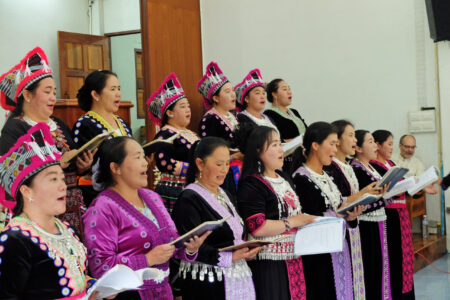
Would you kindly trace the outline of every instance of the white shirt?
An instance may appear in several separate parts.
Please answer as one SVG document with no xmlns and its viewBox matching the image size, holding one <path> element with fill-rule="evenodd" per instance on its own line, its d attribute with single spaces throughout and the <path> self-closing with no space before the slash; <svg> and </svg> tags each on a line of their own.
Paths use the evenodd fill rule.
<svg viewBox="0 0 450 300">
<path fill-rule="evenodd" d="M 396 153 L 394 154 L 393 154 L 391 159 L 395 162 L 396 165 L 404 168 L 408 168 L 409 169 L 408 173 L 406 173 L 404 177 L 419 176 L 425 171 L 425 169 L 423 163 L 415 156 L 410 157 L 412 158 L 406 158 L 402 157 L 400 153 Z"/>
</svg>

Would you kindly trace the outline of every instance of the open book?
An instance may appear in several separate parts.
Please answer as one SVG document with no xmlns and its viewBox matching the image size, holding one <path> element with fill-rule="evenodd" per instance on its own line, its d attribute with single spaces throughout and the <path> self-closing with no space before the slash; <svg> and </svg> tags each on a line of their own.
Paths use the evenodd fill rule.
<svg viewBox="0 0 450 300">
<path fill-rule="evenodd" d="M 433 166 L 429 167 L 424 173 L 417 177 L 413 176 L 400 181 L 387 193 L 383 197 L 387 199 L 400 194 L 406 192 L 412 196 L 434 182 L 439 179 L 439 171 Z"/>
<path fill-rule="evenodd" d="M 376 185 L 376 187 L 382 187 L 390 183 L 389 189 L 386 191 L 388 192 L 394 187 L 397 182 L 401 180 L 404 175 L 410 170 L 406 168 L 402 168 L 398 166 L 393 166 L 382 178 Z"/>
<path fill-rule="evenodd" d="M 356 206 L 361 205 L 367 205 L 371 204 L 381 198 L 381 195 L 374 195 L 366 193 L 359 199 L 342 208 L 335 212 L 342 215 L 347 215 L 347 211 L 352 211 Z"/>
<path fill-rule="evenodd" d="M 417 177 L 417 180 L 415 185 L 411 187 L 407 190 L 410 195 L 414 195 L 415 194 L 429 185 L 438 180 L 439 176 L 439 172 L 436 167 L 432 166 L 431 167 L 427 169 L 424 173 Z"/>
<path fill-rule="evenodd" d="M 142 146 L 144 150 L 146 156 L 148 156 L 155 152 L 158 152 L 163 151 L 167 149 L 173 148 L 173 141 L 181 134 L 177 133 L 166 139 L 156 139 Z"/>
<path fill-rule="evenodd" d="M 414 176 L 407 178 L 398 182 L 394 186 L 391 190 L 383 195 L 384 199 L 388 199 L 398 195 L 404 193 L 409 189 L 416 185 L 416 183 L 417 179 Z"/>
<path fill-rule="evenodd" d="M 96 136 L 89 141 L 66 158 L 64 162 L 66 163 L 70 162 L 75 159 L 75 158 L 81 154 L 86 151 L 92 151 L 100 146 L 101 143 L 112 135 L 114 131 L 107 131 Z"/>
<path fill-rule="evenodd" d="M 98 291 L 99 293 L 97 297 L 99 299 L 114 295 L 124 291 L 137 289 L 144 284 L 144 280 L 153 280 L 157 282 L 161 282 L 165 279 L 166 275 L 164 271 L 154 268 L 146 268 L 135 271 L 124 265 L 118 264 L 112 268 L 99 279 L 95 283 L 81 300 L 87 300 L 93 292 Z"/>
<path fill-rule="evenodd" d="M 333 217 L 317 217 L 314 222 L 298 228 L 295 239 L 294 252 L 297 255 L 307 255 L 338 252 L 343 251 L 343 247 L 345 240 L 345 224 L 344 219 Z"/>
<path fill-rule="evenodd" d="M 233 251 L 247 247 L 248 248 L 255 248 L 257 247 L 266 245 L 276 243 L 283 240 L 287 238 L 288 237 L 287 235 L 275 239 L 273 240 L 254 240 L 243 242 L 243 243 L 222 248 L 219 249 L 219 252 L 226 251 Z"/>
<path fill-rule="evenodd" d="M 227 219 L 231 217 L 231 215 L 220 220 L 214 221 L 208 221 L 201 224 L 196 227 L 188 232 L 179 237 L 175 240 L 168 244 L 173 245 L 177 248 L 183 248 L 185 247 L 184 242 L 188 241 L 191 238 L 196 235 L 200 236 L 206 232 L 208 231 L 212 231 L 217 228 L 221 226 Z"/>
<path fill-rule="evenodd" d="M 302 145 L 303 141 L 303 135 L 300 135 L 288 142 L 283 144 L 282 146 L 284 154 L 285 157 L 291 155 L 296 149 Z"/>
</svg>

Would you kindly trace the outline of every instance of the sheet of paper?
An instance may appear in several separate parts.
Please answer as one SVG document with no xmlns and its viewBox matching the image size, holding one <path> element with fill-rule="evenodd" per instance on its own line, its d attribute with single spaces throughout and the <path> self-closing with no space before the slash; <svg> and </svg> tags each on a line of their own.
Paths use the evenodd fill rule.
<svg viewBox="0 0 450 300">
<path fill-rule="evenodd" d="M 296 149 L 297 148 L 302 145 L 303 141 L 303 135 L 300 135 L 288 142 L 283 144 L 282 146 L 284 154 L 284 156 L 288 156 L 293 153 Z"/>
<path fill-rule="evenodd" d="M 408 189 L 408 193 L 411 195 L 415 194 L 429 185 L 436 181 L 439 177 L 439 171 L 433 166 L 432 166 L 426 170 L 423 174 L 419 176 L 416 185 Z"/>
<path fill-rule="evenodd" d="M 297 255 L 306 255 L 338 252 L 342 251 L 345 240 L 345 221 L 341 218 L 327 218 L 325 219 L 320 219 L 316 222 L 314 222 L 300 228 L 297 232 L 295 240 L 294 253 Z"/>
<path fill-rule="evenodd" d="M 417 179 L 413 176 L 400 181 L 396 184 L 394 186 L 391 190 L 383 195 L 384 198 L 387 199 L 391 198 L 397 195 L 401 194 L 405 192 L 416 184 Z"/>
</svg>

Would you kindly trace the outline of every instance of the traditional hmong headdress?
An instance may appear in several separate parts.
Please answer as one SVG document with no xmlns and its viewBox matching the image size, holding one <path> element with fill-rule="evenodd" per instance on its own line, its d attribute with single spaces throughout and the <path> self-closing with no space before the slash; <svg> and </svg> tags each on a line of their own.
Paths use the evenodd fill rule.
<svg viewBox="0 0 450 300">
<path fill-rule="evenodd" d="M 227 78 L 223 73 L 216 62 L 210 62 L 206 68 L 206 72 L 200 80 L 197 85 L 198 91 L 202 94 L 204 106 L 206 110 L 211 109 L 213 103 L 212 96 L 226 83 L 230 81 Z"/>
<path fill-rule="evenodd" d="M 235 86 L 234 90 L 235 90 L 237 98 L 237 103 L 242 109 L 244 106 L 244 99 L 248 92 L 253 88 L 257 86 L 262 86 L 263 88 L 265 84 L 263 80 L 259 69 L 254 69 L 249 72 L 246 76 L 242 82 Z"/>
<path fill-rule="evenodd" d="M 35 82 L 45 78 L 52 76 L 52 71 L 48 66 L 48 61 L 44 52 L 41 48 L 37 47 L 32 50 L 22 59 L 20 63 L 15 66 L 8 72 L 0 76 L 0 103 L 3 108 L 7 110 L 13 110 L 17 103 L 17 98 L 22 95 L 23 90 L 27 88 Z"/>
<path fill-rule="evenodd" d="M 24 181 L 48 167 L 59 163 L 62 154 L 57 149 L 51 134 L 49 126 L 42 122 L 32 127 L 26 134 L 19 138 L 12 148 L 4 155 L 0 157 L 0 203 L 11 209 L 15 206 L 15 202 L 7 201 L 5 199 L 4 191 L 16 199 L 20 187 Z"/>
<path fill-rule="evenodd" d="M 150 120 L 154 122 L 158 125 L 161 125 L 163 117 L 167 109 L 171 104 L 175 104 L 179 100 L 186 97 L 186 96 L 181 86 L 175 73 L 171 73 L 162 83 L 158 90 L 152 94 L 146 103 L 148 107 Z"/>
</svg>

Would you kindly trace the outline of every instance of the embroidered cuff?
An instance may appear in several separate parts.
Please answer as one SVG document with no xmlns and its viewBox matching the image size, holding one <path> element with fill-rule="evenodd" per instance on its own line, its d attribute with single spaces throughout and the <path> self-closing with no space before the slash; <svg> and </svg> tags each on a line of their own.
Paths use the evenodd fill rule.
<svg viewBox="0 0 450 300">
<path fill-rule="evenodd" d="M 231 266 L 232 264 L 232 257 L 233 253 L 230 251 L 222 251 L 224 252 L 219 252 L 219 261 L 218 266 L 221 267 L 227 267 L 227 268 Z"/>
<path fill-rule="evenodd" d="M 245 220 L 247 228 L 251 234 L 253 234 L 257 232 L 265 223 L 266 219 L 265 218 L 265 214 L 261 213 L 258 213 L 249 217 Z"/>
</svg>

